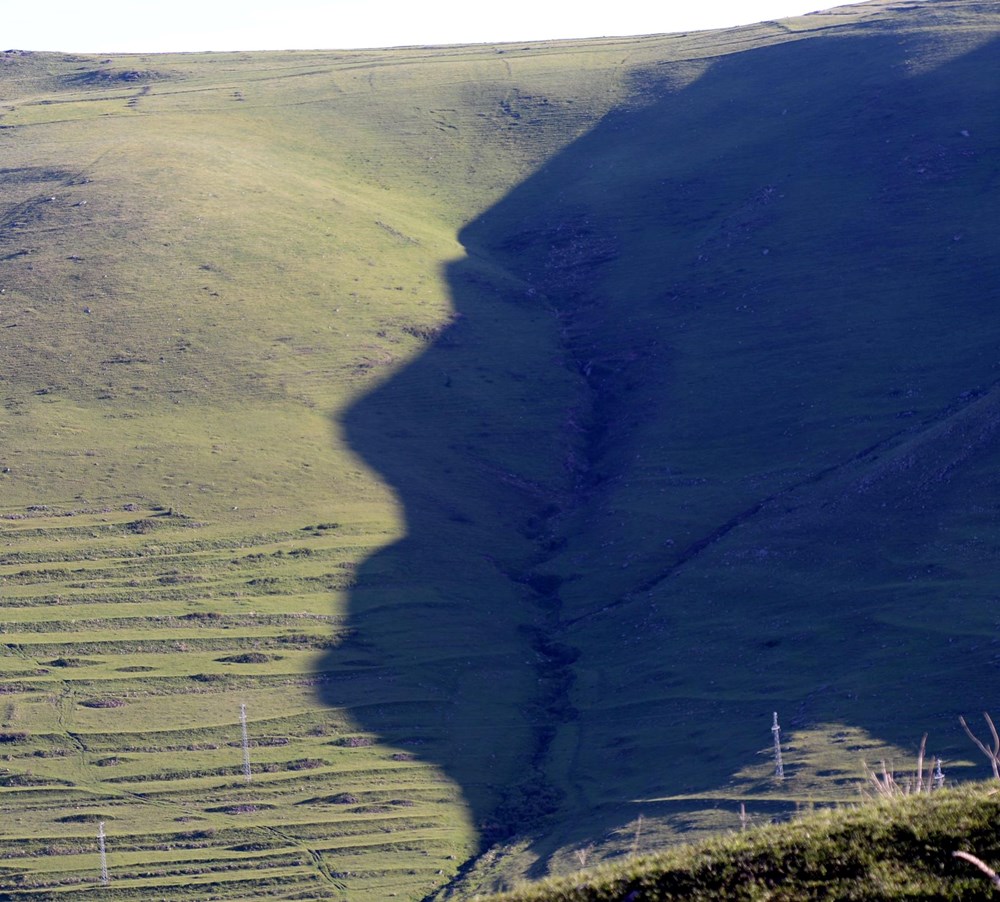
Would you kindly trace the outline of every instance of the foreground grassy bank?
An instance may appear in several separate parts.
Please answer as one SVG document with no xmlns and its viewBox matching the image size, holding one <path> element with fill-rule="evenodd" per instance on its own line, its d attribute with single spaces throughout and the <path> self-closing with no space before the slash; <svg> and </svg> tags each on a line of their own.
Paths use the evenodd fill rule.
<svg viewBox="0 0 1000 902">
<path fill-rule="evenodd" d="M 722 899 L 973 899 L 992 898 L 991 878 L 954 852 L 965 852 L 993 866 L 1000 860 L 1000 797 L 979 783 L 956 790 L 872 801 L 856 808 L 816 812 L 794 822 L 740 833 L 656 855 L 638 857 L 529 886 L 491 899 L 497 902 L 581 902 Z"/>
</svg>

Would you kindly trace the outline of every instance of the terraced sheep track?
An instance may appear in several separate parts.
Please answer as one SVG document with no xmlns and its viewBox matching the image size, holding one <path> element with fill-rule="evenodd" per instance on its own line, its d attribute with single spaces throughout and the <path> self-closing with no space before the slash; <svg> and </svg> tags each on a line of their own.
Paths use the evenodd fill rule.
<svg viewBox="0 0 1000 902">
<path fill-rule="evenodd" d="M 0 523 L 0 582 L 4 598 L 0 662 L 0 815 L 5 823 L 3 883 L 5 899 L 38 898 L 133 898 L 322 898 L 348 889 L 352 897 L 383 898 L 435 885 L 456 866 L 456 788 L 412 754 L 422 740 L 417 730 L 392 748 L 352 729 L 348 712 L 322 709 L 316 700 L 317 681 L 379 681 L 379 667 L 358 647 L 338 671 L 317 672 L 317 660 L 332 646 L 350 646 L 351 636 L 338 615 L 329 613 L 331 590 L 344 587 L 368 537 L 332 524 L 242 538 L 201 538 L 201 525 L 165 510 L 119 509 L 5 511 Z M 240 705 L 246 704 L 251 780 L 244 778 Z M 102 887 L 97 834 L 105 823 L 109 889 Z"/>
</svg>

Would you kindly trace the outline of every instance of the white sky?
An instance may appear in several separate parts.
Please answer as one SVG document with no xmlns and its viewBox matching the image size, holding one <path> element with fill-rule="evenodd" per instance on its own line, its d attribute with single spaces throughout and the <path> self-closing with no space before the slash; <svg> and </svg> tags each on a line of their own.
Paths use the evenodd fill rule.
<svg viewBox="0 0 1000 902">
<path fill-rule="evenodd" d="M 174 0 L 169 3 L 111 0 L 7 0 L 0 16 L 0 48 L 98 53 L 284 49 L 339 49 L 425 44 L 476 43 L 655 33 L 726 27 L 798 14 L 845 4 L 847 0 L 687 0 L 562 0 L 553 3 L 540 0 L 306 0 Z"/>
</svg>

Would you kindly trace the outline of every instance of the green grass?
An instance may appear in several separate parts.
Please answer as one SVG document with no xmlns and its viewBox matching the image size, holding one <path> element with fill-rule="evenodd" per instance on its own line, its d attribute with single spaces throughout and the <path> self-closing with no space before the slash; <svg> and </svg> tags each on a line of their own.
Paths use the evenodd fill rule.
<svg viewBox="0 0 1000 902">
<path fill-rule="evenodd" d="M 61 820 L 78 813 L 106 816 L 115 896 L 172 898 L 418 898 L 455 889 L 574 868 L 573 850 L 593 841 L 595 860 L 627 848 L 641 813 L 648 850 L 732 825 L 741 802 L 764 818 L 856 799 L 864 760 L 906 760 L 924 731 L 951 778 L 983 773 L 956 720 L 989 707 L 994 654 L 996 291 L 996 14 L 988 6 L 939 0 L 907 9 L 881 0 L 825 14 L 723 32 L 502 46 L 97 58 L 44 54 L 0 56 L 0 431 L 0 731 L 21 738 L 0 744 L 2 843 L 12 851 L 0 887 L 11 899 L 99 895 L 94 823 Z M 787 743 L 785 782 L 770 779 L 771 713 L 778 710 Z M 240 704 L 248 704 L 255 781 L 241 783 Z"/>
<path fill-rule="evenodd" d="M 56 517 L 56 511 L 36 511 L 7 522 L 3 634 L 0 772 L 7 870 L 2 881 L 9 898 L 57 892 L 60 887 L 96 892 L 96 821 L 105 820 L 115 895 L 125 898 L 156 891 L 174 899 L 210 892 L 225 899 L 255 895 L 285 897 L 303 891 L 318 899 L 341 886 L 368 899 L 427 891 L 466 854 L 472 839 L 456 789 L 411 751 L 409 736 L 396 748 L 389 739 L 362 735 L 345 711 L 338 715 L 318 705 L 315 686 L 320 679 L 378 680 L 371 662 L 360 659 L 334 673 L 319 673 L 324 647 L 337 640 L 339 620 L 330 608 L 337 564 L 356 559 L 359 538 L 338 527 L 258 536 L 258 542 L 193 539 L 191 528 L 171 517 L 152 533 L 117 532 L 120 525 L 155 520 L 158 511 L 140 509 Z M 242 781 L 239 707 L 248 704 L 253 783 Z"/>
<path fill-rule="evenodd" d="M 488 898 L 510 902 L 584 902 L 588 900 L 755 899 L 982 899 L 991 895 L 990 879 L 972 865 L 953 856 L 959 850 L 996 865 L 999 809 L 994 794 L 980 785 L 968 789 L 868 802 L 849 811 L 815 813 L 783 825 L 750 830 L 653 856 L 631 857 L 621 862 L 582 869 L 572 876 L 531 885 Z"/>
</svg>

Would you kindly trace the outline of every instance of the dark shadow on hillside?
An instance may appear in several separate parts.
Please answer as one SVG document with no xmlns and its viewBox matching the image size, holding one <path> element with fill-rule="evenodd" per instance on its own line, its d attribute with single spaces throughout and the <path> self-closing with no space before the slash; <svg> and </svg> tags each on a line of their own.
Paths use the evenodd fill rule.
<svg viewBox="0 0 1000 902">
<path fill-rule="evenodd" d="M 804 40 L 721 59 L 681 91 L 668 88 L 681 66 L 663 65 L 636 78 L 633 105 L 614 112 L 462 232 L 470 257 L 449 268 L 456 318 L 415 361 L 348 411 L 342 425 L 353 448 L 392 487 L 406 512 L 407 536 L 361 564 L 351 598 L 352 639 L 326 656 L 324 701 L 351 710 L 360 725 L 438 765 L 462 790 L 486 841 L 537 825 L 539 817 L 557 810 L 562 823 L 540 850 L 604 835 L 639 811 L 629 800 L 717 789 L 768 748 L 771 711 L 784 712 L 788 730 L 839 721 L 906 748 L 928 729 L 936 752 L 967 753 L 954 718 L 989 707 L 998 636 L 993 616 L 998 457 L 993 401 L 1000 322 L 995 315 L 1000 258 L 995 245 L 998 75 L 996 42 L 919 75 L 908 76 L 909 38 L 874 27 L 864 34 Z"/>
</svg>

